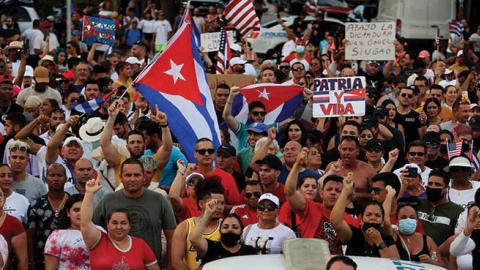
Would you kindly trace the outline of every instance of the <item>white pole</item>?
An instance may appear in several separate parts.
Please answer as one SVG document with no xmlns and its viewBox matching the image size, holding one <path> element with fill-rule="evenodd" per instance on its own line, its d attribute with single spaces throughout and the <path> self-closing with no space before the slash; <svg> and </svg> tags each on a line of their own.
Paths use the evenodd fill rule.
<svg viewBox="0 0 480 270">
<path fill-rule="evenodd" d="M 71 16 L 72 8 L 72 0 L 66 0 L 66 29 L 66 37 L 67 41 L 71 40 L 71 32 L 72 23 L 71 25 L 72 20 Z"/>
</svg>

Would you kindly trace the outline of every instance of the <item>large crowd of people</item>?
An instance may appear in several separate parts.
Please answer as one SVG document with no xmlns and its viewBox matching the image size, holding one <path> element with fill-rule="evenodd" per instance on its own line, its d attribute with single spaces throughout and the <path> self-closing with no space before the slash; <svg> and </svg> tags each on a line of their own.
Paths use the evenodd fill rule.
<svg viewBox="0 0 480 270">
<path fill-rule="evenodd" d="M 440 41 L 448 45 L 425 48 L 410 45 L 400 35 L 394 40 L 395 59 L 391 61 L 353 61 L 345 59 L 345 40 L 341 34 L 328 32 L 321 14 L 316 14 L 314 22 L 308 23 L 299 15 L 292 26 L 283 26 L 288 38 L 281 50 L 259 57 L 246 39 L 238 38 L 230 47 L 232 58 L 225 74 L 255 75 L 257 82 L 304 86 L 303 102 L 289 118 L 273 125 L 264 124 L 268 105 L 258 101 L 249 103 L 247 123 L 232 116 L 233 101 L 241 86 L 220 82 L 211 91 L 221 135 L 219 148 L 210 138 L 200 138 L 195 144 L 194 160 L 189 160 L 170 129 L 169 111 L 162 112 L 136 90 L 132 80 L 164 49 L 182 20 L 183 8 L 172 25 L 157 5 L 131 1 L 122 9 L 115 11 L 110 0 L 106 0 L 98 7 L 89 5 L 72 13 L 72 39 L 67 40 L 53 15 L 33 22 L 32 27 L 21 33 L 14 18 L 2 15 L 0 37 L 0 205 L 0 269 L 198 269 L 208 262 L 232 256 L 282 254 L 285 241 L 298 238 L 313 238 L 325 240 L 333 257 L 326 269 L 356 269 L 357 265 L 348 256 L 369 256 L 420 262 L 460 270 L 480 269 L 480 78 L 476 72 L 480 67 L 480 29 L 464 23 L 463 36 Z M 313 118 L 313 82 L 316 78 L 364 76 L 367 82 L 365 116 Z M 81 38 L 82 15 L 114 18 L 116 26 L 115 45 L 111 47 L 100 44 L 87 45 Z M 201 32 L 218 32 L 221 26 L 222 9 L 211 6 L 205 9 L 192 7 L 193 19 Z M 215 55 L 200 48 L 206 73 L 215 73 Z M 97 99 L 105 101 L 91 112 L 78 105 Z M 261 1 L 254 1 L 258 12 L 267 10 Z"/>
</svg>

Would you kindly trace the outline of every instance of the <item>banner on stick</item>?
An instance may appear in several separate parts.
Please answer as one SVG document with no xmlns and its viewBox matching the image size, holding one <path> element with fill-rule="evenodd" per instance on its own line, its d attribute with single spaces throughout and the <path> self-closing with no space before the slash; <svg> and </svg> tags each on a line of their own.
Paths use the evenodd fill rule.
<svg viewBox="0 0 480 270">
<path fill-rule="evenodd" d="M 90 46 L 94 43 L 99 43 L 106 44 L 110 46 L 114 46 L 115 42 L 115 21 L 112 19 L 99 18 L 97 17 L 84 16 L 83 18 L 82 39 L 86 44 Z"/>
</svg>

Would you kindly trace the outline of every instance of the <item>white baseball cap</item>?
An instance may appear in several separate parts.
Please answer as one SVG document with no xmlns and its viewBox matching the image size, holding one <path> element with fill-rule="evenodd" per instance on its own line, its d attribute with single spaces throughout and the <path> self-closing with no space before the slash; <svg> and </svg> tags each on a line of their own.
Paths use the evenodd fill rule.
<svg viewBox="0 0 480 270">
<path fill-rule="evenodd" d="M 137 57 L 131 56 L 127 58 L 126 61 L 127 63 L 132 64 L 136 64 L 141 65 L 142 63 Z"/>
<path fill-rule="evenodd" d="M 233 43 L 230 47 L 230 49 L 238 52 L 241 52 L 242 50 L 241 46 L 235 43 Z"/>
<path fill-rule="evenodd" d="M 263 193 L 265 194 L 261 195 L 258 201 L 258 203 L 259 203 L 264 200 L 268 200 L 272 202 L 278 207 L 280 206 L 279 200 L 277 196 L 276 196 L 271 193 Z"/>
<path fill-rule="evenodd" d="M 243 65 L 248 62 L 239 57 L 233 57 L 230 61 L 229 63 L 231 66 L 236 65 L 238 64 Z"/>
<path fill-rule="evenodd" d="M 30 65 L 26 65 L 25 70 L 24 77 L 34 77 L 34 72 L 33 68 Z"/>
</svg>

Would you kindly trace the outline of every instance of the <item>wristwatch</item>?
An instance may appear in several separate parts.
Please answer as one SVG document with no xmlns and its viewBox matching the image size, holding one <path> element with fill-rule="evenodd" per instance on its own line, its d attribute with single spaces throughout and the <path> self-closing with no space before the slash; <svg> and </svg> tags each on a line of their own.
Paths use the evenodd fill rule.
<svg viewBox="0 0 480 270">
<path fill-rule="evenodd" d="M 376 245 L 376 248 L 379 250 L 383 249 L 387 247 L 385 243 L 386 242 L 381 242 L 380 244 Z"/>
</svg>

